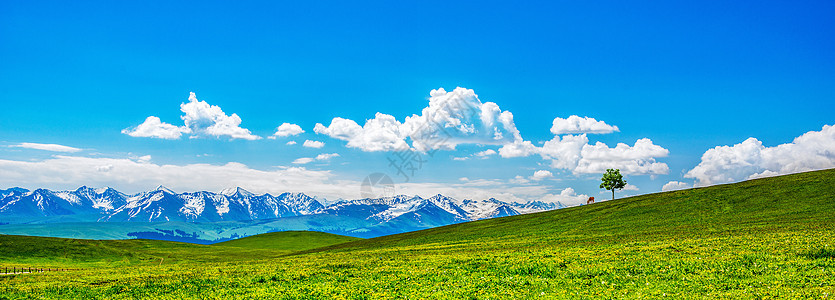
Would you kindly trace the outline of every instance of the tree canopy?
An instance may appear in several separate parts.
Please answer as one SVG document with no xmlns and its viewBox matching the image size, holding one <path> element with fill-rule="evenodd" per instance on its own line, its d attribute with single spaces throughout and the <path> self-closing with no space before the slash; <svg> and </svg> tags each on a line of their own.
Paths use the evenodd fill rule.
<svg viewBox="0 0 835 300">
<path fill-rule="evenodd" d="M 600 188 L 612 191 L 612 199 L 615 200 L 615 189 L 622 189 L 626 186 L 626 182 L 618 169 L 607 169 L 606 173 L 602 176 L 602 183 L 600 184 Z"/>
</svg>

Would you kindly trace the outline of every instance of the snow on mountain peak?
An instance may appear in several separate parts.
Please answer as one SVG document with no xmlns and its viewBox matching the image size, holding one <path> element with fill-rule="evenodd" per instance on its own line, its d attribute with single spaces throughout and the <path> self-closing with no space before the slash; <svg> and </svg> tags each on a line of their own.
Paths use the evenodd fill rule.
<svg viewBox="0 0 835 300">
<path fill-rule="evenodd" d="M 254 194 L 240 187 L 235 187 L 233 188 L 227 188 L 220 191 L 220 194 L 227 196 L 233 196 L 237 194 L 240 196 L 245 197 L 250 197 L 254 196 Z"/>
<path fill-rule="evenodd" d="M 173 194 L 177 194 L 163 185 L 159 185 L 154 191 L 161 191 L 165 193 Z"/>
</svg>

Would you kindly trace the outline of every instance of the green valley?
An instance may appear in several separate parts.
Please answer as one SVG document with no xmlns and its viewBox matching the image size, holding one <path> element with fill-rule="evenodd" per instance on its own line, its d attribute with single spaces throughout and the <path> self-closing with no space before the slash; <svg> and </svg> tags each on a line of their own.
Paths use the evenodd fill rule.
<svg viewBox="0 0 835 300">
<path fill-rule="evenodd" d="M 83 268 L 75 271 L 0 276 L 0 299 L 35 298 L 103 298 L 122 299 L 145 298 L 168 299 L 193 298 L 211 299 L 260 298 L 293 299 L 462 298 L 476 299 L 526 298 L 828 298 L 835 292 L 835 169 L 745 181 L 739 183 L 644 195 L 545 212 L 477 221 L 370 239 L 360 239 L 314 232 L 276 232 L 210 245 L 141 240 L 100 241 L 14 236 L 0 236 L 0 267 L 15 266 Z"/>
</svg>

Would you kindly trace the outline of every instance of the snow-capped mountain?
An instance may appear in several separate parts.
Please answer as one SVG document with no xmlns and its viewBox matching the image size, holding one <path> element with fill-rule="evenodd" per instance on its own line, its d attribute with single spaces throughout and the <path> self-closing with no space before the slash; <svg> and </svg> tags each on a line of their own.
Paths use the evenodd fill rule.
<svg viewBox="0 0 835 300">
<path fill-rule="evenodd" d="M 429 198 L 402 195 L 372 199 L 342 200 L 326 206 L 312 197 L 302 193 L 283 193 L 277 196 L 266 194 L 257 195 L 239 187 L 222 190 L 217 193 L 205 191 L 177 193 L 161 185 L 153 190 L 132 195 L 126 195 L 110 188 L 95 189 L 84 186 L 72 191 L 52 191 L 41 189 L 33 191 L 17 188 L 0 190 L 0 216 L 5 220 L 11 220 L 63 216 L 72 216 L 72 221 L 129 222 L 163 222 L 167 221 L 202 222 L 262 220 L 299 216 L 322 215 L 360 220 L 374 226 L 382 226 L 412 228 L 425 228 L 482 219 L 515 215 L 563 207 L 558 203 L 531 202 L 523 204 L 503 202 L 492 198 L 485 200 L 459 200 L 439 194 Z"/>
<path fill-rule="evenodd" d="M 549 203 L 540 201 L 530 201 L 532 202 L 522 203 L 515 202 L 510 204 L 515 210 L 523 214 L 558 209 L 566 208 L 567 207 L 560 202 Z"/>
<path fill-rule="evenodd" d="M 125 195 L 109 188 L 95 190 L 87 187 L 81 187 L 74 191 L 52 191 L 44 189 L 39 189 L 32 191 L 20 188 L 14 188 L 0 191 L 0 216 L 17 217 L 49 217 L 67 215 L 90 215 L 95 216 L 111 212 L 115 207 L 119 207 L 125 204 Z"/>
<path fill-rule="evenodd" d="M 463 200 L 462 207 L 474 220 L 481 219 L 518 215 L 521 213 L 510 204 L 491 198 L 490 199 L 478 201 L 470 200 Z"/>
</svg>

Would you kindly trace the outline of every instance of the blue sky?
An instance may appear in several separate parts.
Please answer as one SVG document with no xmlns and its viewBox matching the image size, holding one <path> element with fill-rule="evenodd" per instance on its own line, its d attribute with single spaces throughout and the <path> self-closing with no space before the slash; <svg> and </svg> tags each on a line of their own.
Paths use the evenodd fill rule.
<svg viewBox="0 0 835 300">
<path fill-rule="evenodd" d="M 164 184 L 176 190 L 218 189 L 236 184 L 258 192 L 292 189 L 330 198 L 358 198 L 358 182 L 372 172 L 388 173 L 398 185 L 398 193 L 450 193 L 457 197 L 476 198 L 490 195 L 511 200 L 575 201 L 586 196 L 605 196 L 598 187 L 599 168 L 553 159 L 571 152 L 568 146 L 544 150 L 542 143 L 553 139 L 552 126 L 555 118 L 588 117 L 620 130 L 606 134 L 585 133 L 586 143 L 574 145 L 596 164 L 664 164 L 668 170 L 636 171 L 625 177 L 634 186 L 621 194 L 655 193 L 672 181 L 677 186 L 706 185 L 835 166 L 833 131 L 835 104 L 835 4 L 825 1 L 794 2 L 758 1 L 726 3 L 682 2 L 649 3 L 599 2 L 595 3 L 551 2 L 520 4 L 473 2 L 259 2 L 233 3 L 220 2 L 4 1 L 0 3 L 0 123 L 0 186 L 67 188 L 81 185 L 112 186 L 132 193 Z M 336 130 L 330 122 L 337 117 L 363 124 L 380 112 L 402 123 L 429 106 L 430 91 L 441 88 L 452 94 L 458 86 L 472 91 L 478 104 L 495 103 L 501 112 L 512 112 L 512 126 L 500 142 L 485 144 L 483 139 L 464 135 L 453 150 L 438 150 L 407 183 L 389 165 L 390 150 L 375 150 L 313 129 L 317 123 Z M 128 136 L 151 115 L 172 126 L 185 127 L 180 107 L 192 91 L 199 101 L 222 109 L 224 117 L 239 116 L 240 127 L 261 139 L 250 140 L 195 131 L 175 139 Z M 282 123 L 297 124 L 304 134 L 268 139 Z M 644 137 L 652 142 L 648 150 L 628 149 L 615 159 L 617 142 L 631 146 Z M 534 146 L 513 156 L 499 150 L 516 140 Z M 370 130 L 353 137 L 357 140 L 380 137 Z M 305 140 L 324 142 L 323 148 L 302 147 Z M 52 148 L 23 143 L 64 145 L 79 151 Z M 470 155 L 490 149 L 498 153 L 481 158 Z M 204 179 L 182 179 L 201 169 Z M 479 122 L 476 135 L 494 129 Z M 716 146 L 729 146 L 715 150 L 706 161 L 701 157 Z M 318 154 L 340 155 L 316 161 Z M 299 158 L 313 158 L 312 162 L 299 165 Z M 402 140 L 413 148 L 412 136 Z M 810 137 L 793 142 L 807 132 Z"/>
</svg>

